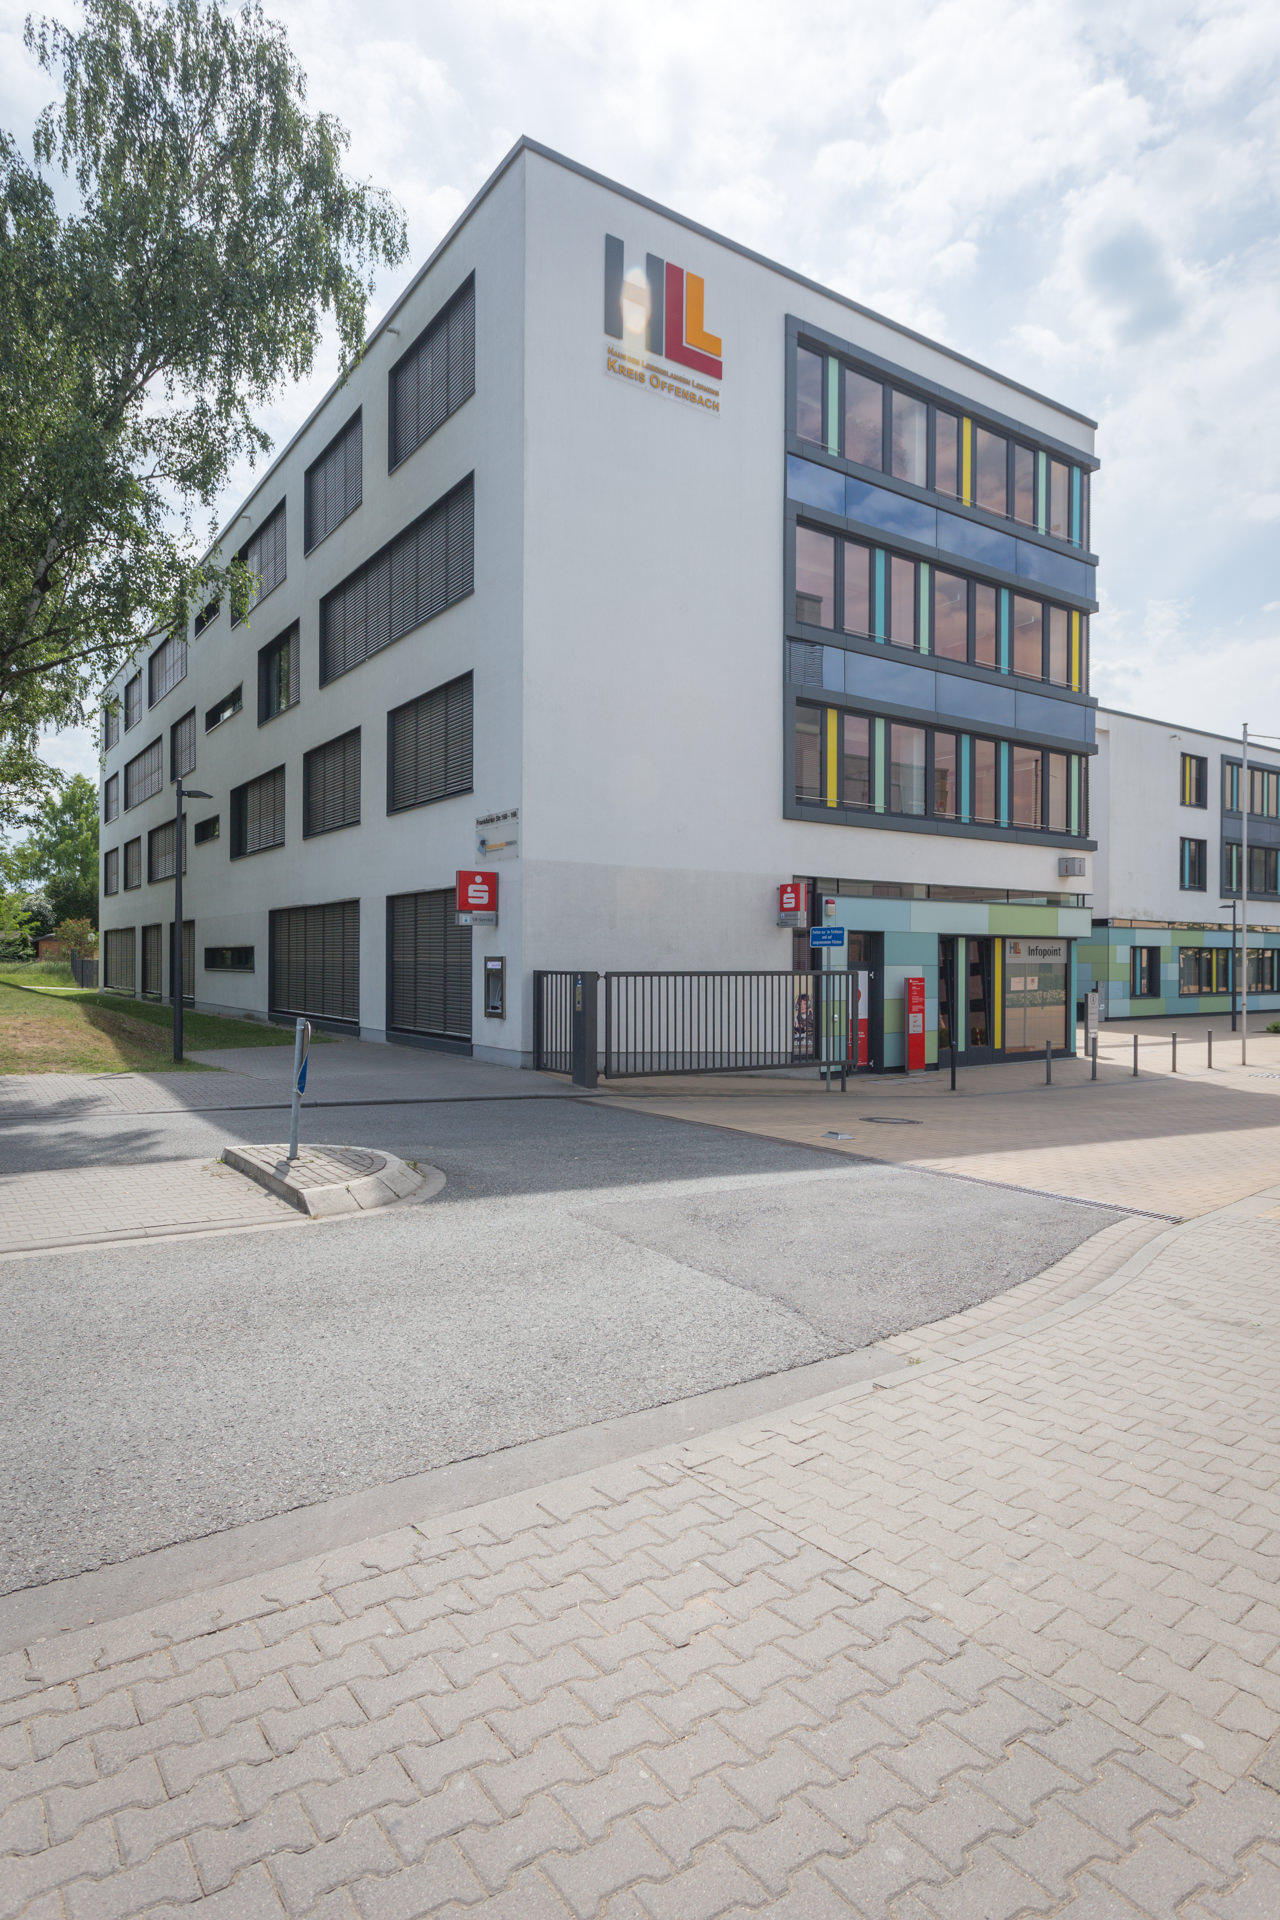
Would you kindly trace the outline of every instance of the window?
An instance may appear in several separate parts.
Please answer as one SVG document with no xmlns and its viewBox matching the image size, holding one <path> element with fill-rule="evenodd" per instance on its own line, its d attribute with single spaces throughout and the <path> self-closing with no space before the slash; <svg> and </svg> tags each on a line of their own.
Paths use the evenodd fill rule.
<svg viewBox="0 0 1280 1920">
<path fill-rule="evenodd" d="M 1248 989 L 1251 994 L 1262 992 L 1272 993 L 1277 991 L 1277 980 L 1280 975 L 1280 954 L 1276 948 L 1249 949 L 1248 960 Z"/>
<path fill-rule="evenodd" d="M 263 724 L 296 704 L 299 699 L 299 629 L 297 623 L 261 650 L 258 657 L 258 724 Z"/>
<path fill-rule="evenodd" d="M 883 465 L 883 435 L 884 389 L 881 383 L 846 367 L 844 374 L 844 454 L 847 459 L 882 471 Z"/>
<path fill-rule="evenodd" d="M 220 831 L 220 816 L 214 815 L 196 823 L 193 834 L 195 845 L 204 844 L 218 839 Z"/>
<path fill-rule="evenodd" d="M 1048 772 L 1048 818 L 1046 823 L 1051 831 L 1066 834 L 1069 830 L 1069 783 L 1070 773 L 1069 758 L 1065 753 L 1049 752 L 1047 756 Z"/>
<path fill-rule="evenodd" d="M 218 615 L 220 611 L 220 600 L 215 598 L 209 601 L 203 609 L 196 613 L 194 620 L 194 633 L 197 638 Z"/>
<path fill-rule="evenodd" d="M 1130 950 L 1130 998 L 1158 997 L 1160 993 L 1161 969 L 1161 950 L 1159 946 L 1133 946 Z"/>
<path fill-rule="evenodd" d="M 154 883 L 173 879 L 175 874 L 175 849 L 176 841 L 175 822 L 171 820 L 151 830 L 148 835 L 148 882 Z M 186 872 L 185 843 L 185 821 L 184 817 L 184 846 L 183 871 Z"/>
<path fill-rule="evenodd" d="M 388 716 L 388 812 L 399 811 L 473 790 L 473 679 L 468 673 L 392 711 Z"/>
<path fill-rule="evenodd" d="M 842 718 L 842 797 L 846 805 L 867 808 L 872 804 L 871 768 L 871 722 L 866 716 L 845 713 Z"/>
<path fill-rule="evenodd" d="M 163 930 L 160 924 L 144 925 L 141 930 L 141 993 L 144 998 L 159 999 L 163 992 Z"/>
<path fill-rule="evenodd" d="M 234 690 L 206 712 L 205 723 L 205 732 L 210 732 L 242 709 L 242 686 L 237 686 Z"/>
<path fill-rule="evenodd" d="M 1012 452 L 1013 464 L 1013 518 L 1029 525 L 1035 525 L 1035 478 L 1036 456 L 1032 449 L 1014 443 Z"/>
<path fill-rule="evenodd" d="M 389 464 L 392 470 L 414 451 L 475 392 L 475 318 L 474 279 L 469 279 L 417 338 L 391 370 L 389 378 Z"/>
<path fill-rule="evenodd" d="M 124 808 L 128 811 L 161 791 L 164 785 L 164 763 L 163 740 L 159 737 L 124 767 Z"/>
<path fill-rule="evenodd" d="M 975 469 L 974 504 L 1000 516 L 1006 516 L 1008 503 L 1008 442 L 1003 437 L 979 426 L 975 432 Z"/>
<path fill-rule="evenodd" d="M 923 728 L 901 725 L 895 722 L 891 727 L 890 786 L 889 805 L 891 812 L 923 816 L 925 808 L 925 732 Z"/>
<path fill-rule="evenodd" d="M 983 824 L 995 824 L 998 819 L 997 745 L 995 741 L 979 738 L 973 741 L 973 772 L 974 819 Z"/>
<path fill-rule="evenodd" d="M 124 731 L 129 731 L 141 720 L 143 709 L 142 676 L 140 671 L 126 683 L 124 690 Z"/>
<path fill-rule="evenodd" d="M 1181 775 L 1180 782 L 1181 804 L 1185 806 L 1203 808 L 1207 806 L 1208 762 L 1206 757 L 1183 753 L 1181 757 Z"/>
<path fill-rule="evenodd" d="M 1038 827 L 1042 826 L 1042 788 L 1043 756 L 1040 749 L 1016 745 L 1012 749 L 1012 822 L 1015 827 Z"/>
<path fill-rule="evenodd" d="M 104 853 L 103 866 L 103 892 L 107 895 L 113 895 L 119 892 L 119 848 L 111 848 Z"/>
<path fill-rule="evenodd" d="M 896 477 L 923 488 L 927 483 L 927 407 L 925 403 L 895 390 L 891 395 L 892 445 L 891 471 Z"/>
<path fill-rule="evenodd" d="M 1280 811 L 1280 772 L 1250 766 L 1249 775 L 1249 810 L 1251 815 L 1275 819 Z"/>
<path fill-rule="evenodd" d="M 858 542 L 843 540 L 843 631 L 869 637 L 873 631 L 871 581 L 872 549 Z"/>
<path fill-rule="evenodd" d="M 194 771 L 196 764 L 196 714 L 192 709 L 172 726 L 170 734 L 170 779 L 178 779 Z"/>
<path fill-rule="evenodd" d="M 1012 599 L 1013 651 L 1013 673 L 1038 679 L 1043 678 L 1043 607 L 1041 602 L 1015 594 Z"/>
<path fill-rule="evenodd" d="M 387 1019 L 389 1028 L 447 1039 L 468 1040 L 471 1034 L 472 998 L 472 972 L 471 927 L 457 925 L 453 888 L 391 897 L 388 903 L 389 998 Z"/>
<path fill-rule="evenodd" d="M 231 858 L 239 858 L 282 845 L 285 841 L 285 768 L 281 766 L 232 790 L 230 797 L 231 823 Z"/>
<path fill-rule="evenodd" d="M 132 995 L 135 991 L 135 929 L 131 928 L 106 929 L 103 939 L 103 981 L 107 989 Z"/>
<path fill-rule="evenodd" d="M 962 577 L 935 570 L 933 577 L 933 651 L 942 657 L 962 662 L 968 660 L 968 584 Z"/>
<path fill-rule="evenodd" d="M 1184 946 L 1179 949 L 1179 995 L 1226 994 L 1231 991 L 1231 980 L 1233 971 L 1231 950 L 1226 947 L 1200 947 Z"/>
<path fill-rule="evenodd" d="M 1049 664 L 1047 677 L 1052 684 L 1065 687 L 1069 685 L 1069 618 L 1065 609 L 1049 606 L 1047 610 Z"/>
<path fill-rule="evenodd" d="M 1231 812 L 1240 812 L 1240 802 L 1241 770 L 1239 763 L 1223 762 L 1223 810 Z"/>
<path fill-rule="evenodd" d="M 1207 883 L 1207 842 L 1198 839 L 1182 838 L 1180 845 L 1180 886 L 1181 890 L 1204 891 Z"/>
<path fill-rule="evenodd" d="M 141 836 L 125 843 L 123 851 L 124 855 L 124 871 L 123 884 L 125 890 L 134 890 L 140 888 L 142 881 L 141 850 L 142 845 Z"/>
<path fill-rule="evenodd" d="M 203 965 L 206 971 L 230 971 L 253 972 L 255 968 L 255 948 L 251 946 L 241 946 L 205 947 Z"/>
<path fill-rule="evenodd" d="M 1249 891 L 1251 895 L 1275 895 L 1278 890 L 1278 851 L 1274 848 L 1250 846 L 1249 851 Z"/>
<path fill-rule="evenodd" d="M 351 900 L 270 912 L 269 1001 L 271 1011 L 352 1025 L 359 1023 L 359 901 Z"/>
<path fill-rule="evenodd" d="M 1069 469 L 1064 463 L 1051 459 L 1048 464 L 1049 476 L 1048 529 L 1050 534 L 1065 540 L 1069 537 Z"/>
<path fill-rule="evenodd" d="M 804 526 L 796 526 L 795 542 L 796 621 L 831 629 L 835 623 L 835 540 L 833 536 Z"/>
<path fill-rule="evenodd" d="M 959 450 L 960 419 L 952 414 L 937 408 L 934 415 L 934 484 L 936 491 L 958 498 L 961 491 L 961 463 Z"/>
<path fill-rule="evenodd" d="M 1222 847 L 1222 891 L 1231 894 L 1239 895 L 1241 891 L 1242 861 L 1242 847 L 1240 843 L 1226 842 Z"/>
<path fill-rule="evenodd" d="M 320 602 L 320 680 L 323 685 L 471 593 L 473 587 L 474 541 L 473 476 L 458 485 Z"/>
<path fill-rule="evenodd" d="M 240 549 L 238 555 L 256 581 L 244 618 L 286 578 L 286 505 L 282 500 Z M 239 624 L 238 617 L 233 616 L 232 626 Z"/>
<path fill-rule="evenodd" d="M 105 783 L 103 793 L 103 821 L 108 823 L 116 819 L 119 813 L 120 793 L 120 780 L 118 774 L 112 774 Z"/>
<path fill-rule="evenodd" d="M 974 589 L 974 662 L 993 669 L 998 665 L 998 612 L 997 589 L 977 584 Z"/>
<path fill-rule="evenodd" d="M 932 814 L 944 818 L 957 818 L 959 809 L 959 742 L 956 735 L 935 731 L 933 738 Z"/>
<path fill-rule="evenodd" d="M 796 799 L 799 804 L 820 804 L 823 798 L 822 771 L 821 710 L 800 705 L 795 711 L 795 773 Z"/>
<path fill-rule="evenodd" d="M 109 706 L 103 709 L 103 750 L 108 751 L 116 745 L 120 737 L 121 723 L 119 707 Z"/>
<path fill-rule="evenodd" d="M 362 412 L 358 410 L 306 471 L 304 486 L 304 552 L 310 552 L 362 503 Z"/>
<path fill-rule="evenodd" d="M 800 347 L 797 354 L 796 409 L 796 429 L 798 437 L 815 445 L 823 445 L 823 395 L 824 357 Z"/>
<path fill-rule="evenodd" d="M 187 668 L 187 645 L 185 637 L 170 635 L 153 651 L 148 663 L 148 704 L 152 707 L 186 676 Z"/>
<path fill-rule="evenodd" d="M 895 645 L 913 649 L 916 644 L 916 562 L 892 555 L 889 567 L 889 602 L 887 627 L 889 640 Z"/>
<path fill-rule="evenodd" d="M 309 837 L 360 823 L 361 729 L 355 728 L 337 739 L 306 752 L 303 763 L 303 836 Z"/>
</svg>

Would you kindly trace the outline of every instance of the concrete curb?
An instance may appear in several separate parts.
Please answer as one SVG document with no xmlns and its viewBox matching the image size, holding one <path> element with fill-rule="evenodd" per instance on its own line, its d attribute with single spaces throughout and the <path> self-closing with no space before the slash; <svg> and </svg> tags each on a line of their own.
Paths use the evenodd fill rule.
<svg viewBox="0 0 1280 1920">
<path fill-rule="evenodd" d="M 411 1197 L 427 1200 L 440 1191 L 446 1176 L 436 1168 L 417 1169 L 392 1154 L 379 1150 L 310 1145 L 300 1150 L 298 1159 L 290 1165 L 285 1144 L 225 1148 L 220 1157 L 224 1163 L 314 1219 L 329 1218 L 372 1210 Z"/>
</svg>

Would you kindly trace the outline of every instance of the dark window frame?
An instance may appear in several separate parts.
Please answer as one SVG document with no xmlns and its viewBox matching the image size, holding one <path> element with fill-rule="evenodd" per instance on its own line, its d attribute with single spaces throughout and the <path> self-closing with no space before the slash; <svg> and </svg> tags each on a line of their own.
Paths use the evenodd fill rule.
<svg viewBox="0 0 1280 1920">
<path fill-rule="evenodd" d="M 134 891 L 140 889 L 143 883 L 142 874 L 142 837 L 139 835 L 123 844 L 121 868 L 122 891 Z M 130 879 L 131 870 L 136 874 L 136 878 Z"/>
<path fill-rule="evenodd" d="M 195 823 L 192 838 L 195 845 L 208 844 L 220 839 L 220 814 L 215 814 Z"/>
<path fill-rule="evenodd" d="M 360 825 L 363 776 L 361 728 L 357 726 L 308 750 L 303 756 L 303 818 L 302 837 L 309 840 Z M 317 774 L 327 780 L 326 763 L 321 761 L 320 756 L 333 756 L 336 749 L 345 749 L 343 772 L 347 773 L 351 741 L 354 741 L 355 771 L 355 812 L 325 825 L 312 825 L 312 813 L 317 800 L 315 789 Z"/>
<path fill-rule="evenodd" d="M 419 807 L 433 805 L 474 791 L 474 672 L 469 670 L 388 711 L 387 718 L 386 786 L 386 811 L 389 816 L 410 812 Z M 430 701 L 444 706 L 444 783 L 439 791 L 428 792 L 412 799 L 396 801 L 396 788 L 400 762 L 397 740 L 397 724 Z M 465 777 L 460 773 L 456 784 L 450 784 L 449 765 L 452 757 L 464 758 L 462 746 L 449 738 L 451 696 L 456 696 L 460 705 L 465 693 Z"/>
<path fill-rule="evenodd" d="M 475 275 L 472 271 L 461 283 L 426 324 L 388 371 L 388 473 L 395 473 L 475 394 Z M 411 363 L 430 351 L 433 336 L 443 331 L 446 335 L 446 364 L 444 372 L 445 402 L 443 411 L 432 417 L 432 422 L 417 440 L 401 449 L 397 445 L 398 391 L 397 382 L 407 378 Z M 447 332 L 452 317 L 467 302 L 470 306 L 470 383 L 453 401 L 449 396 L 451 368 Z"/>
<path fill-rule="evenodd" d="M 258 726 L 263 726 L 299 704 L 300 700 L 300 624 L 296 619 L 258 652 Z M 290 656 L 289 678 L 291 697 L 278 706 L 271 705 L 270 696 L 272 689 L 272 666 L 275 659 L 287 651 Z"/>
<path fill-rule="evenodd" d="M 121 781 L 119 770 L 106 778 L 103 788 L 102 815 L 104 824 L 109 824 L 119 817 Z"/>
<path fill-rule="evenodd" d="M 103 851 L 103 896 L 114 896 L 120 891 L 120 848 L 114 847 Z"/>
<path fill-rule="evenodd" d="M 303 486 L 304 555 L 309 555 L 363 504 L 363 438 L 362 407 L 358 407 L 305 470 Z M 344 461 L 344 500 L 350 495 L 350 443 L 353 437 L 359 442 L 356 464 L 355 497 L 320 532 L 316 531 L 313 492 L 324 464 L 341 451 Z"/>
<path fill-rule="evenodd" d="M 153 708 L 186 677 L 188 666 L 187 643 L 184 635 L 169 634 L 152 652 L 147 661 L 147 709 Z M 169 671 L 170 659 L 181 661 L 181 670 L 176 672 Z M 166 676 L 163 685 L 156 686 L 162 667 Z"/>
<path fill-rule="evenodd" d="M 169 778 L 171 782 L 196 770 L 197 762 L 198 731 L 196 724 L 196 711 L 194 707 L 171 725 L 169 747 Z M 179 733 L 190 724 L 190 760 L 188 765 L 180 767 L 178 761 Z"/>
<path fill-rule="evenodd" d="M 1179 870 L 1180 891 L 1203 892 L 1207 890 L 1207 840 L 1182 835 L 1180 839 Z"/>
<path fill-rule="evenodd" d="M 243 710 L 243 683 L 241 683 L 219 703 L 208 709 L 205 715 L 204 729 L 207 735 Z"/>
<path fill-rule="evenodd" d="M 162 732 L 124 766 L 122 787 L 123 811 L 127 813 L 160 793 L 165 785 L 165 769 L 164 736 Z M 156 769 L 146 769 L 146 777 L 154 782 L 142 792 L 136 792 L 136 787 L 143 777 L 143 772 L 134 773 L 134 769 L 140 769 L 142 763 L 150 760 L 156 756 Z"/>
<path fill-rule="evenodd" d="M 145 711 L 142 682 L 142 672 L 140 668 L 125 684 L 123 691 L 123 732 L 126 733 L 141 722 Z"/>
<path fill-rule="evenodd" d="M 229 798 L 230 823 L 230 840 L 229 857 L 233 860 L 247 859 L 286 845 L 287 807 L 286 769 L 283 763 L 232 788 Z M 264 786 L 267 781 L 279 783 L 280 792 L 279 813 L 279 838 L 264 842 L 252 847 L 246 846 L 250 797 L 254 790 Z"/>
<path fill-rule="evenodd" d="M 249 620 L 252 614 L 287 578 L 287 495 L 263 517 L 262 521 L 237 552 L 236 557 L 254 572 L 260 583 L 254 590 L 252 599 L 242 615 L 232 614 L 231 629 Z M 273 552 L 278 548 L 280 570 L 266 585 L 266 570 L 250 560 L 251 551 L 258 549 L 257 561 L 261 562 L 261 550 L 269 532 L 272 538 Z M 281 529 L 277 540 L 276 531 L 277 523 Z"/>
<path fill-rule="evenodd" d="M 463 477 L 320 599 L 320 686 L 327 686 L 468 598 L 475 591 L 475 527 L 474 470 Z M 411 550 L 419 557 L 425 542 L 429 558 L 438 542 L 440 550 L 435 556 L 439 573 L 428 570 L 425 590 L 414 567 L 414 598 L 411 606 L 401 578 L 400 591 L 396 591 L 397 573 L 403 576 L 405 558 Z M 371 592 L 379 609 L 385 600 L 386 633 L 352 659 L 351 635 L 363 627 L 366 644 L 371 623 L 367 610 Z M 341 638 L 341 664 L 331 665 L 330 610 L 359 606 L 361 593 L 366 612 L 363 618 L 350 617 Z M 422 612 L 422 594 L 440 582 L 440 601 Z"/>
<path fill-rule="evenodd" d="M 1182 752 L 1180 758 L 1180 804 L 1185 807 L 1208 809 L 1208 756 Z"/>
<path fill-rule="evenodd" d="M 1162 998 L 1161 950 L 1159 946 L 1135 944 L 1130 946 L 1130 999 Z M 1141 984 L 1143 980 L 1147 982 L 1145 986 Z"/>
<path fill-rule="evenodd" d="M 254 945 L 237 946 L 205 947 L 203 958 L 204 971 L 255 972 L 256 953 Z M 248 960 L 213 958 L 222 955 L 248 956 Z"/>
</svg>

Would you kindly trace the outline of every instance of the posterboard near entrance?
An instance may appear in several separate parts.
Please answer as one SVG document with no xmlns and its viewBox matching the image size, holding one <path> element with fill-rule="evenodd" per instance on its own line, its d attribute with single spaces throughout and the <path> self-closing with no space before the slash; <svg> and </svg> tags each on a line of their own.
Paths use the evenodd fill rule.
<svg viewBox="0 0 1280 1920">
<path fill-rule="evenodd" d="M 925 976 L 911 974 L 904 978 L 904 1001 L 906 1053 L 906 1067 L 908 1072 L 923 1071 L 926 1065 L 925 1042 Z"/>
</svg>

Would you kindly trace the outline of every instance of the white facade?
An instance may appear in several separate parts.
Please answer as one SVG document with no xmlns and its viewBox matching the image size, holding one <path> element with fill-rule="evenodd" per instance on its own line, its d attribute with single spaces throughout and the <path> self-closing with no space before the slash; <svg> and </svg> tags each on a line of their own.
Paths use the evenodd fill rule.
<svg viewBox="0 0 1280 1920">
<path fill-rule="evenodd" d="M 222 612 L 190 646 L 187 676 L 106 753 L 107 779 L 182 716 L 197 711 L 197 763 L 188 780 L 214 797 L 188 807 L 188 824 L 219 811 L 220 839 L 188 847 L 184 913 L 195 922 L 196 1004 L 266 1017 L 271 909 L 360 899 L 360 1030 L 372 1038 L 387 1032 L 386 899 L 451 886 L 456 869 L 477 866 L 477 821 L 517 811 L 519 853 L 499 861 L 500 924 L 475 930 L 472 1041 L 483 1058 L 528 1061 L 533 968 L 789 968 L 791 936 L 775 924 L 776 883 L 803 874 L 1059 897 L 1062 844 L 1045 835 L 939 834 L 785 817 L 783 667 L 788 318 L 792 318 L 1091 465 L 1093 428 L 1080 417 L 522 141 L 375 333 L 363 362 L 326 400 L 262 480 L 222 539 L 232 551 L 285 499 L 288 575 L 237 628 Z M 475 488 L 474 592 L 324 687 L 319 684 L 320 598 L 470 472 Z M 706 281 L 706 326 L 724 341 L 714 414 L 607 371 L 600 268 L 606 233 L 622 238 L 629 263 L 656 254 Z M 470 274 L 475 278 L 475 394 L 393 472 L 387 472 L 388 374 L 394 362 Z M 387 711 L 467 671 L 474 673 L 474 790 L 396 815 L 385 810 Z M 303 556 L 303 474 L 357 406 L 363 409 L 363 503 L 320 546 Z M 360 825 L 304 839 L 301 804 L 303 752 L 358 725 L 363 736 Z M 142 838 L 143 886 L 103 897 L 102 928 L 170 924 L 173 882 L 146 882 L 147 832 L 172 814 L 173 787 L 103 825 L 104 850 Z M 248 857 L 229 858 L 228 792 L 278 764 L 286 767 L 286 844 Z M 300 623 L 300 701 L 256 725 L 257 652 L 294 621 Z M 506 957 L 507 1017 L 486 1020 L 480 1000 L 483 960 Z M 207 948 L 254 947 L 254 972 L 205 972 Z M 204 714 L 239 684 L 244 709 L 206 734 Z M 1089 842 L 1078 842 L 1087 870 L 1071 887 L 1091 891 Z"/>
</svg>

